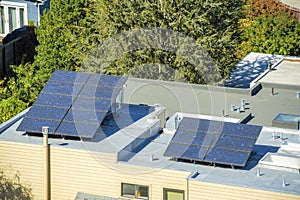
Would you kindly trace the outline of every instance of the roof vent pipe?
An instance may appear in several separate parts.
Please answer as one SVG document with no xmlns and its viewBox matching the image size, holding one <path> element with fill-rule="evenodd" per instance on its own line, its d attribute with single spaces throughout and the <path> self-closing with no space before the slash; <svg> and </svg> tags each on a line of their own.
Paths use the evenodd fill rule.
<svg viewBox="0 0 300 200">
<path fill-rule="evenodd" d="M 44 199 L 49 200 L 50 200 L 50 159 L 49 150 L 48 137 L 49 127 L 47 126 L 43 126 L 42 129 L 43 136 L 43 140 L 44 158 Z"/>
<path fill-rule="evenodd" d="M 272 70 L 271 66 L 271 62 L 268 62 L 268 68 L 269 72 Z"/>
<path fill-rule="evenodd" d="M 154 161 L 154 157 L 153 154 L 150 154 L 150 161 Z"/>
<path fill-rule="evenodd" d="M 235 107 L 232 103 L 230 107 L 231 109 L 231 111 L 235 111 Z"/>
<path fill-rule="evenodd" d="M 175 129 L 177 129 L 179 124 L 180 117 L 177 115 L 179 114 L 177 114 L 174 121 L 175 125 L 174 123 L 175 127 Z"/>
<path fill-rule="evenodd" d="M 257 170 L 256 176 L 259 177 L 260 177 L 261 173 L 260 175 L 260 169 L 258 167 Z"/>
<path fill-rule="evenodd" d="M 286 182 L 284 178 L 282 180 L 282 187 L 286 187 Z"/>
</svg>

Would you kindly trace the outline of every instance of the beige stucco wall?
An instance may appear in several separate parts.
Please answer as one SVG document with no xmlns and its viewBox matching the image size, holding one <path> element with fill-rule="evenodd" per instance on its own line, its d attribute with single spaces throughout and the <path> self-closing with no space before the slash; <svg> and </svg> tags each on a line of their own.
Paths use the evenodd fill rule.
<svg viewBox="0 0 300 200">
<path fill-rule="evenodd" d="M 163 199 L 163 188 L 167 188 L 184 190 L 186 199 L 194 200 L 195 199 L 293 199 L 300 199 L 300 196 L 252 189 L 207 183 L 186 179 L 190 174 L 189 172 L 169 170 L 165 169 L 154 169 L 123 164 L 116 164 L 114 159 L 111 154 L 107 154 L 101 153 L 97 154 L 87 151 L 71 149 L 66 146 L 62 147 L 51 147 L 50 153 L 51 161 L 51 195 L 52 199 L 74 199 L 78 192 L 114 197 L 118 198 L 121 194 L 121 183 L 128 183 L 145 185 L 149 186 L 149 191 L 150 199 L 157 200 Z M 42 145 L 33 145 L 21 143 L 0 141 L 0 168 L 4 169 L 6 173 L 13 175 L 16 171 L 20 171 L 21 182 L 31 185 L 36 199 L 43 199 L 44 188 L 43 187 L 43 149 Z M 107 160 L 104 163 L 100 160 Z"/>
</svg>

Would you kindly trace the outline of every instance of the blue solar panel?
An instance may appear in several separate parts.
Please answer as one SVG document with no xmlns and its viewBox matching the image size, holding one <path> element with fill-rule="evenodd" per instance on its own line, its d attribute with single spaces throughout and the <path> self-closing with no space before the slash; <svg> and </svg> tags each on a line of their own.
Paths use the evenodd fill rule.
<svg viewBox="0 0 300 200">
<path fill-rule="evenodd" d="M 58 121 L 41 119 L 31 118 L 24 118 L 21 123 L 17 129 L 19 131 L 24 131 L 32 133 L 41 133 L 42 131 L 42 127 L 44 126 L 48 126 L 49 128 L 49 134 L 54 133 L 54 132 L 58 126 L 60 122 Z"/>
<path fill-rule="evenodd" d="M 209 162 L 221 164 L 232 165 L 237 166 L 241 166 L 241 167 L 245 166 L 246 163 L 250 155 L 250 152 L 241 152 L 232 150 L 228 150 L 222 149 L 214 148 L 210 150 L 204 159 L 204 161 Z"/>
<path fill-rule="evenodd" d="M 83 86 L 82 84 L 65 83 L 61 82 L 53 82 L 49 81 L 45 86 L 42 91 L 42 93 L 56 94 L 61 95 L 66 95 L 77 96 L 79 92 Z"/>
<path fill-rule="evenodd" d="M 56 129 L 55 134 L 78 137 L 91 138 L 93 137 L 95 133 L 98 129 L 100 125 L 101 124 L 94 124 L 82 123 L 66 122 L 62 122 L 59 126 L 57 130 Z"/>
<path fill-rule="evenodd" d="M 120 90 L 119 88 L 101 87 L 99 87 L 91 85 L 85 85 L 79 95 L 81 97 L 95 98 L 100 99 L 116 99 L 117 95 L 119 94 Z"/>
<path fill-rule="evenodd" d="M 202 121 L 204 122 L 200 125 L 199 123 L 201 122 L 197 119 L 191 118 L 183 118 L 180 123 L 179 129 L 185 130 L 189 130 L 196 131 L 200 130 L 200 127 L 204 127 L 202 131 L 207 130 L 209 123 L 209 121 Z"/>
<path fill-rule="evenodd" d="M 56 70 L 52 75 L 49 80 L 50 81 L 62 82 L 69 83 L 83 84 L 87 81 L 91 74 L 83 72 L 76 72 L 60 70 Z"/>
<path fill-rule="evenodd" d="M 101 124 L 101 123 L 104 118 L 106 114 L 105 112 L 96 112 L 92 111 L 82 110 L 71 109 L 67 114 L 65 118 L 64 117 L 64 121 L 74 122 L 85 123 L 90 123 Z"/>
<path fill-rule="evenodd" d="M 230 149 L 240 151 L 247 151 L 251 152 L 255 143 L 256 140 L 254 139 L 247 138 L 237 137 L 226 135 L 219 135 L 216 140 L 215 145 L 210 148 L 217 148 Z"/>
<path fill-rule="evenodd" d="M 215 136 L 213 135 L 215 134 L 208 134 L 204 132 L 200 132 L 188 131 L 179 130 L 174 136 L 172 140 L 173 142 L 178 143 L 194 145 L 201 146 L 205 146 L 209 147 L 211 144 Z"/>
<path fill-rule="evenodd" d="M 107 112 L 111 106 L 111 101 L 109 100 L 100 100 L 89 98 L 84 98 L 78 97 L 75 101 L 72 106 L 73 109 L 79 109 L 93 111 L 100 111 Z"/>
<path fill-rule="evenodd" d="M 223 122 L 217 121 L 212 121 L 203 119 L 189 118 L 183 118 L 180 123 L 180 129 L 185 130 L 197 131 L 204 132 L 217 133 L 221 128 L 222 130 Z"/>
<path fill-rule="evenodd" d="M 170 143 L 170 144 L 167 148 L 164 154 L 164 156 L 179 158 L 197 160 L 203 160 L 204 157 L 206 152 L 207 152 L 208 148 L 204 147 L 192 146 L 184 144 L 172 143 Z"/>
<path fill-rule="evenodd" d="M 55 107 L 70 108 L 74 99 L 75 98 L 71 96 L 59 95 L 49 94 L 41 93 L 38 97 L 34 103 L 34 105 L 51 106 Z"/>
<path fill-rule="evenodd" d="M 241 124 L 231 123 L 225 122 L 221 132 L 221 134 L 232 135 L 232 136 L 245 137 L 250 138 L 257 139 L 259 135 L 262 128 L 261 126 L 256 126 L 252 125 L 250 126 L 245 124 Z"/>
<path fill-rule="evenodd" d="M 39 106 L 32 106 L 31 108 L 26 115 L 26 117 L 31 118 L 49 119 L 51 120 L 61 121 L 67 113 L 68 109 L 64 108 L 51 107 Z"/>
<path fill-rule="evenodd" d="M 127 77 L 120 77 L 80 72 L 74 72 L 58 70 L 53 73 L 53 74 L 41 92 L 41 93 L 19 126 L 18 130 L 37 133 L 41 133 L 42 129 L 42 126 L 49 126 L 51 134 L 58 134 L 72 136 L 79 136 L 92 138 L 96 132 L 107 113 L 127 80 Z"/>
<path fill-rule="evenodd" d="M 166 156 L 209 162 L 239 166 L 243 166 L 245 165 L 254 146 L 257 138 L 261 130 L 261 127 L 234 123 L 204 120 L 205 119 L 183 118 L 165 153 Z M 203 156 L 196 156 L 201 154 Z"/>
<path fill-rule="evenodd" d="M 128 78 L 126 77 L 113 76 L 105 75 L 96 74 L 92 74 L 86 84 L 91 85 L 99 85 L 109 87 L 120 88 L 124 87 L 123 86 L 126 82 Z"/>
</svg>

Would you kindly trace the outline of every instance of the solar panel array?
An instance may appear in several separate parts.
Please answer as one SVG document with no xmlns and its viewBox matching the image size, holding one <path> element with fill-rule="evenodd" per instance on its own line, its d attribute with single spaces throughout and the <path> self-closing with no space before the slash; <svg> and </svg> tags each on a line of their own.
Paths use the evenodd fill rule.
<svg viewBox="0 0 300 200">
<path fill-rule="evenodd" d="M 28 112 L 19 126 L 17 130 L 35 133 L 41 133 L 42 126 L 49 126 L 49 134 L 58 135 L 92 138 L 98 129 L 102 121 L 117 97 L 127 80 L 127 77 L 121 77 L 105 75 L 80 72 L 73 72 L 60 70 L 56 70 L 53 74 Z"/>
<path fill-rule="evenodd" d="M 244 167 L 251 153 L 255 143 L 261 131 L 262 127 L 250 125 L 217 121 L 212 121 L 203 119 L 187 118 L 183 118 L 178 128 L 166 150 L 164 156 L 212 163 Z"/>
</svg>

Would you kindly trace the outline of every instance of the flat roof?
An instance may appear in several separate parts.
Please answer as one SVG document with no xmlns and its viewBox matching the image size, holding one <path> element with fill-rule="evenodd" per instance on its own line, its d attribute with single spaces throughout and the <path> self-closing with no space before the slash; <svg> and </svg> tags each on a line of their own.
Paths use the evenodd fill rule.
<svg viewBox="0 0 300 200">
<path fill-rule="evenodd" d="M 216 167 L 204 165 L 199 162 L 194 163 L 175 161 L 163 156 L 164 152 L 174 133 L 166 133 L 162 134 L 140 152 L 133 157 L 129 162 L 130 164 L 135 165 L 149 166 L 157 168 L 165 168 L 183 171 L 187 171 L 192 173 L 197 172 L 200 174 L 193 180 L 221 184 L 244 187 L 296 194 L 300 194 L 300 174 L 298 173 L 289 172 L 264 168 L 258 166 L 258 161 L 268 152 L 277 152 L 282 142 L 279 137 L 273 141 L 272 134 L 275 129 L 276 131 L 276 136 L 280 135 L 277 129 L 263 128 L 263 129 L 253 149 L 254 154 L 251 155 L 245 167 L 233 169 L 232 168 Z M 300 142 L 299 135 L 291 132 L 283 133 L 284 137 L 288 138 L 288 142 Z M 282 181 L 283 177 L 288 182 L 289 186 L 287 187 L 282 187 Z M 256 176 L 257 170 L 259 168 L 262 176 L 258 177 Z M 153 155 L 153 161 L 149 160 L 150 155 Z"/>
<path fill-rule="evenodd" d="M 269 63 L 272 65 L 276 64 L 279 61 L 284 57 L 280 55 L 276 55 L 260 53 L 251 52 L 245 57 L 237 64 L 236 64 L 235 68 L 231 70 L 231 73 L 229 78 L 224 84 L 225 87 L 244 88 L 250 88 L 250 83 L 267 70 L 268 68 Z"/>
<path fill-rule="evenodd" d="M 125 102 L 137 103 L 143 103 L 153 105 L 157 103 L 167 108 L 169 119 L 167 124 L 170 130 L 160 134 L 137 151 L 134 151 L 127 161 L 121 161 L 116 164 L 121 168 L 126 165 L 132 166 L 145 166 L 153 170 L 168 169 L 188 172 L 192 174 L 197 170 L 200 174 L 192 180 L 198 181 L 259 189 L 300 195 L 300 174 L 291 172 L 262 168 L 261 169 L 262 176 L 258 177 L 256 175 L 258 160 L 262 158 L 267 152 L 276 152 L 282 143 L 280 139 L 273 139 L 272 135 L 274 131 L 277 136 L 282 132 L 289 142 L 300 143 L 299 131 L 292 131 L 283 129 L 264 127 L 256 143 L 253 151 L 257 152 L 251 156 L 246 166 L 242 168 L 233 169 L 225 167 L 218 167 L 209 166 L 198 163 L 176 162 L 163 155 L 174 133 L 169 126 L 174 118 L 174 114 L 181 112 L 196 114 L 197 117 L 208 116 L 219 116 L 211 118 L 220 120 L 237 122 L 237 119 L 247 116 L 252 113 L 253 117 L 250 121 L 251 124 L 269 126 L 278 113 L 299 114 L 300 107 L 299 101 L 294 94 L 295 90 L 282 88 L 276 89 L 277 95 L 272 95 L 268 88 L 264 88 L 255 96 L 251 96 L 242 89 L 226 90 L 226 88 L 208 86 L 190 85 L 190 84 L 137 79 L 129 79 L 126 87 L 124 91 L 124 98 Z M 125 119 L 129 115 L 124 111 L 119 114 L 118 121 L 113 122 L 121 126 L 111 126 L 103 127 L 102 132 L 92 141 L 63 140 L 56 138 L 50 138 L 49 141 L 53 147 L 76 149 L 104 154 L 110 154 L 116 156 L 116 153 L 127 145 L 133 143 L 134 139 L 140 136 L 148 130 L 152 130 L 157 121 L 153 120 L 157 113 L 162 111 L 162 107 L 155 107 L 154 111 L 139 120 L 134 121 L 130 120 L 129 125 Z M 27 136 L 22 132 L 16 130 L 26 110 L 11 120 L 0 126 L 0 141 L 5 141 L 30 144 L 43 145 L 43 137 Z M 247 107 L 242 113 L 230 110 L 231 104 L 239 107 L 241 99 L 245 99 Z M 282 188 L 282 179 L 284 178 L 288 185 Z M 223 117 L 223 110 L 226 109 L 226 117 Z M 121 106 L 122 109 L 128 110 L 127 106 Z M 138 111 L 138 105 L 135 110 L 135 106 L 131 111 Z M 102 138 L 103 134 L 108 137 Z"/>
<path fill-rule="evenodd" d="M 287 85 L 298 86 L 300 91 L 300 59 L 284 59 L 283 61 L 272 70 L 264 77 L 260 80 L 261 83 L 268 84 L 278 84 Z"/>
<path fill-rule="evenodd" d="M 152 105 L 159 104 L 167 109 L 167 116 L 170 116 L 177 112 L 218 116 L 223 117 L 223 110 L 224 110 L 226 117 L 240 119 L 242 120 L 251 114 L 249 124 L 267 126 L 272 126 L 272 120 L 280 113 L 293 114 L 298 115 L 300 110 L 299 98 L 297 99 L 295 93 L 298 89 L 275 88 L 275 95 L 271 95 L 271 88 L 264 88 L 255 95 L 251 96 L 248 90 L 235 88 L 230 89 L 223 87 L 218 87 L 198 85 L 162 81 L 128 78 L 127 85 L 124 90 L 124 101 L 137 104 L 140 103 Z M 231 111 L 231 106 L 240 107 L 241 103 L 241 99 L 245 99 L 246 105 L 245 110 L 241 112 Z"/>
</svg>

